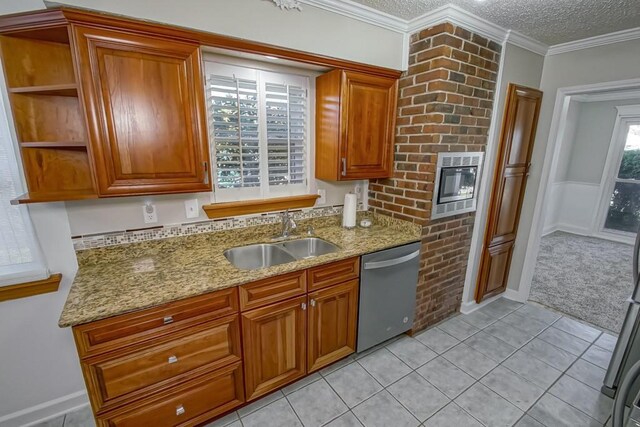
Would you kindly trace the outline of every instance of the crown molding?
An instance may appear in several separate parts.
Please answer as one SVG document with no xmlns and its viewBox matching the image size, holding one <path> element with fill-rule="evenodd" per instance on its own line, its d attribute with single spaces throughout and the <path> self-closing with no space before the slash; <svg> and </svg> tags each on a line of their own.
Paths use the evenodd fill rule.
<svg viewBox="0 0 640 427">
<path fill-rule="evenodd" d="M 407 30 L 411 33 L 440 23 L 446 21 L 450 22 L 455 25 L 460 25 L 473 32 L 500 43 L 503 42 L 508 31 L 504 28 L 489 21 L 479 17 L 459 7 L 452 4 L 447 4 L 431 11 L 419 17 L 408 21 L 408 26 Z"/>
<path fill-rule="evenodd" d="M 640 27 L 629 29 L 615 32 L 583 39 L 560 44 L 554 45 L 549 48 L 548 55 L 555 55 L 569 52 L 579 50 L 600 46 L 633 40 L 640 39 Z"/>
<path fill-rule="evenodd" d="M 534 39 L 521 33 L 514 30 L 508 30 L 507 34 L 505 37 L 505 41 L 509 43 L 543 56 L 547 54 L 549 46 Z"/>
<path fill-rule="evenodd" d="M 350 0 L 297 0 L 301 3 L 325 10 L 374 25 L 403 34 L 407 32 L 407 21 L 403 19 L 372 8 Z"/>
<path fill-rule="evenodd" d="M 402 19 L 350 0 L 298 0 L 301 3 L 312 6 L 400 33 L 404 34 L 405 38 L 416 31 L 447 21 L 455 25 L 459 25 L 473 32 L 495 41 L 501 44 L 507 41 L 518 46 L 542 55 L 546 54 L 548 46 L 518 32 L 506 29 L 485 19 L 479 17 L 453 4 L 448 4 L 435 9 L 419 17 L 409 20 Z"/>
</svg>

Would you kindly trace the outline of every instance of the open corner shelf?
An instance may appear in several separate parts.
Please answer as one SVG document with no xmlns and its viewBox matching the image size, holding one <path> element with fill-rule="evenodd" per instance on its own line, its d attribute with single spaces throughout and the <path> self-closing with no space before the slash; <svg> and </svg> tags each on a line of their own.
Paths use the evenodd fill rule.
<svg viewBox="0 0 640 427">
<path fill-rule="evenodd" d="M 78 95 L 77 85 L 74 83 L 69 84 L 58 84 L 34 86 L 27 86 L 10 88 L 9 92 L 13 94 L 22 94 L 43 95 L 56 96 L 77 97 Z"/>
<path fill-rule="evenodd" d="M 37 141 L 33 142 L 29 141 L 27 142 L 21 142 L 20 146 L 24 148 L 40 148 L 63 149 L 86 149 L 87 145 L 86 141 Z"/>
</svg>

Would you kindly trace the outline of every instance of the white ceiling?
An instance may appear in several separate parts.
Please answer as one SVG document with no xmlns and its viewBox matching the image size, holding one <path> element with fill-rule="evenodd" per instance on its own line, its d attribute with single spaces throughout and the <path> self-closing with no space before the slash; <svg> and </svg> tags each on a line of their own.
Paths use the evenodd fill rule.
<svg viewBox="0 0 640 427">
<path fill-rule="evenodd" d="M 353 0 L 353 1 L 403 19 L 411 20 L 447 4 L 454 4 L 478 16 L 505 28 L 515 30 L 548 45 L 554 45 L 640 26 L 640 0 L 470 0 Z"/>
</svg>

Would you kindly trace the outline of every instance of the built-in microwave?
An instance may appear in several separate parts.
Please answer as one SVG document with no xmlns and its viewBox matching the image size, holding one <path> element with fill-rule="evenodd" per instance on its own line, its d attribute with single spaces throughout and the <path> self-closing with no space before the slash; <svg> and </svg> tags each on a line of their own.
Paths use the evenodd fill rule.
<svg viewBox="0 0 640 427">
<path fill-rule="evenodd" d="M 432 204 L 432 219 L 468 212 L 475 211 L 483 157 L 483 152 L 440 152 L 438 157 L 435 186 Z"/>
</svg>

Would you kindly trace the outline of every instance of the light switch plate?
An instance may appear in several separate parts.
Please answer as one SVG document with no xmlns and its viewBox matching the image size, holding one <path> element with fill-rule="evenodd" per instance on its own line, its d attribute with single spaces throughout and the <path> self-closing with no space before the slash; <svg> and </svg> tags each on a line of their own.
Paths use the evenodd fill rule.
<svg viewBox="0 0 640 427">
<path fill-rule="evenodd" d="M 199 217 L 199 212 L 198 199 L 192 199 L 184 201 L 186 218 L 195 218 Z"/>
</svg>

